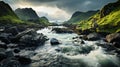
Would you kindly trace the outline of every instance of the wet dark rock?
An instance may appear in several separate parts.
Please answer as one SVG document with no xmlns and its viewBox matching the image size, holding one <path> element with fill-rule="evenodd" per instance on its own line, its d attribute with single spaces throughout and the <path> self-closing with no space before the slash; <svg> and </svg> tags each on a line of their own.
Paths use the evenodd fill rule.
<svg viewBox="0 0 120 67">
<path fill-rule="evenodd" d="M 52 31 L 55 31 L 57 33 L 73 33 L 73 31 L 67 28 L 53 28 Z"/>
<path fill-rule="evenodd" d="M 18 47 L 18 44 L 15 44 L 11 43 L 6 46 L 9 48 L 14 48 Z"/>
<path fill-rule="evenodd" d="M 42 34 L 38 34 L 34 29 L 30 29 L 26 30 L 22 32 L 17 35 L 16 36 L 15 38 L 16 42 L 20 43 L 19 42 L 24 44 L 19 46 L 29 47 L 41 45 L 44 45 L 45 41 L 47 41 L 47 37 Z"/>
<path fill-rule="evenodd" d="M 14 59 L 9 58 L 4 60 L 0 63 L 0 67 L 21 67 L 21 64 L 19 63 L 20 62 L 15 59 Z"/>
<path fill-rule="evenodd" d="M 14 53 L 19 53 L 20 51 L 20 49 L 19 48 L 15 48 L 14 51 Z"/>
<path fill-rule="evenodd" d="M 1 33 L 0 36 L 0 40 L 3 42 L 7 43 L 7 44 L 11 42 L 9 38 L 13 37 L 12 36 L 12 34 L 8 33 Z"/>
<path fill-rule="evenodd" d="M 87 35 L 83 35 L 82 38 L 84 40 L 88 40 Z"/>
<path fill-rule="evenodd" d="M 62 49 L 59 48 L 55 49 L 57 52 L 60 52 L 61 50 Z"/>
<path fill-rule="evenodd" d="M 37 35 L 39 34 L 35 35 L 27 35 L 23 36 L 20 38 L 20 42 L 25 43 L 27 47 L 28 46 L 34 46 L 43 45 L 44 44 L 46 40 L 46 36 L 45 36 L 41 34 Z"/>
<path fill-rule="evenodd" d="M 5 49 L 4 48 L 0 48 L 0 61 L 2 61 L 2 60 L 7 58 L 7 56 L 5 52 Z"/>
<path fill-rule="evenodd" d="M 116 42 L 113 42 L 113 46 L 119 48 L 120 48 L 120 43 Z"/>
<path fill-rule="evenodd" d="M 0 48 L 2 48 L 7 49 L 7 46 L 4 42 L 0 41 Z"/>
<path fill-rule="evenodd" d="M 7 57 L 14 57 L 13 50 L 11 49 L 7 49 L 5 53 L 7 54 Z"/>
<path fill-rule="evenodd" d="M 23 36 L 27 34 L 28 35 L 33 35 L 37 34 L 35 30 L 33 29 L 30 29 L 26 30 L 22 32 L 21 32 L 15 36 L 15 39 L 18 40 Z"/>
<path fill-rule="evenodd" d="M 111 33 L 103 32 L 96 32 L 99 34 L 103 37 L 105 37 L 109 34 Z"/>
<path fill-rule="evenodd" d="M 5 29 L 5 33 L 10 33 L 15 36 L 15 34 L 16 36 L 19 32 L 16 26 L 15 27 L 11 27 L 7 29 Z"/>
<path fill-rule="evenodd" d="M 119 43 L 120 41 L 120 33 L 113 33 L 106 36 L 107 43 L 108 42 L 110 43 L 117 42 Z"/>
<path fill-rule="evenodd" d="M 81 44 L 85 44 L 85 43 L 82 39 Z"/>
<path fill-rule="evenodd" d="M 0 52 L 0 61 L 2 61 L 2 60 L 7 58 L 7 56 L 4 52 Z"/>
<path fill-rule="evenodd" d="M 95 41 L 101 39 L 101 35 L 97 33 L 89 33 L 91 34 L 87 35 L 87 39 L 91 41 Z"/>
<path fill-rule="evenodd" d="M 93 32 L 90 31 L 90 29 L 85 29 L 87 30 L 81 30 L 80 33 L 82 35 L 87 35 Z"/>
<path fill-rule="evenodd" d="M 0 26 L 0 33 L 4 32 L 5 28 L 6 27 Z"/>
<path fill-rule="evenodd" d="M 21 64 L 30 64 L 32 61 L 30 58 L 23 56 L 16 56 L 16 57 Z"/>
<path fill-rule="evenodd" d="M 51 45 L 56 45 L 60 44 L 58 40 L 56 38 L 52 38 L 50 41 Z"/>
</svg>

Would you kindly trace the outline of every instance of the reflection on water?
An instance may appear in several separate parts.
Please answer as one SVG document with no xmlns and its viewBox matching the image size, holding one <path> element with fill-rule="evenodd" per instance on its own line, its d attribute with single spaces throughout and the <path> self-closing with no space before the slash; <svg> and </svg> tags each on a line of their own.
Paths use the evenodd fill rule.
<svg viewBox="0 0 120 67">
<path fill-rule="evenodd" d="M 54 27 L 50 27 L 48 28 L 47 28 L 37 31 L 38 33 L 42 33 L 48 37 L 49 39 L 53 38 L 57 38 L 61 43 L 61 44 L 56 46 L 52 46 L 50 45 L 50 41 L 47 41 L 44 46 L 37 47 L 39 48 L 35 50 L 38 54 L 32 57 L 33 61 L 33 63 L 29 66 L 34 67 L 120 67 L 120 63 L 119 58 L 118 59 L 114 53 L 114 55 L 110 55 L 105 51 L 103 50 L 106 49 L 99 46 L 98 47 L 96 43 L 100 42 L 98 41 L 85 41 L 85 42 L 84 46 L 83 44 L 74 45 L 72 41 L 72 37 L 74 37 L 78 35 L 74 33 L 72 34 L 57 34 L 53 32 L 51 32 L 51 29 Z"/>
</svg>

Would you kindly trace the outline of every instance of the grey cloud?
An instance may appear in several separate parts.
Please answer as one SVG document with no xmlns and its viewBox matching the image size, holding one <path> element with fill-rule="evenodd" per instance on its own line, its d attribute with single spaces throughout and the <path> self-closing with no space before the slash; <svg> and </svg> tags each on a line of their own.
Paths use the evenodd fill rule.
<svg viewBox="0 0 120 67">
<path fill-rule="evenodd" d="M 7 3 L 9 3 L 12 7 L 14 9 L 18 8 L 20 6 L 16 6 L 19 4 L 28 3 L 32 6 L 36 7 L 37 6 L 41 6 L 42 5 L 43 6 L 56 7 L 63 10 L 64 11 L 65 11 L 70 15 L 76 11 L 85 11 L 83 12 L 91 10 L 96 10 L 100 9 L 105 5 L 110 2 L 114 2 L 118 0 L 2 0 L 5 1 Z M 61 18 L 61 15 L 60 18 L 57 18 L 53 17 L 46 13 L 42 12 L 37 12 L 40 16 L 44 16 L 43 15 L 48 17 L 49 19 L 53 20 L 57 19 L 55 20 L 64 19 L 64 17 Z"/>
<path fill-rule="evenodd" d="M 58 1 L 56 0 L 27 0 L 25 1 L 36 2 L 49 2 Z"/>
<path fill-rule="evenodd" d="M 70 13 L 72 13 L 76 11 L 86 11 L 93 10 L 97 10 L 104 6 L 105 5 L 110 2 L 114 2 L 118 0 L 3 0 L 9 3 L 13 3 L 11 4 L 15 3 L 24 2 L 31 3 L 31 5 L 36 6 L 44 5 L 45 6 L 53 7 L 57 7 L 66 11 Z"/>
</svg>

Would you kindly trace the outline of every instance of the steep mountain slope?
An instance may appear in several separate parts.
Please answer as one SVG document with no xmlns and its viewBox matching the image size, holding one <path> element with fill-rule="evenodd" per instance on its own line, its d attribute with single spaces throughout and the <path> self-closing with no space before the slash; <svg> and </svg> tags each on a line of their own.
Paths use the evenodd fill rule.
<svg viewBox="0 0 120 67">
<path fill-rule="evenodd" d="M 42 24 L 47 25 L 49 25 L 50 24 L 48 19 L 45 17 L 40 17 L 39 20 Z"/>
<path fill-rule="evenodd" d="M 98 19 L 96 21 L 99 26 L 98 31 L 101 32 L 111 32 L 109 33 L 116 32 L 120 32 L 120 1 L 118 1 L 114 3 L 110 3 L 102 8 L 99 12 L 100 13 L 98 13 L 90 18 L 89 19 L 89 20 L 84 21 L 80 22 L 78 27 L 76 28 L 78 29 L 82 29 L 83 30 L 93 28 L 91 27 L 93 19 Z"/>
<path fill-rule="evenodd" d="M 83 20 L 86 20 L 91 16 L 97 13 L 99 11 L 94 11 L 82 12 L 78 11 L 76 12 L 72 15 L 71 19 L 66 22 L 66 23 L 71 24 L 72 23 L 73 24 L 79 22 Z"/>
<path fill-rule="evenodd" d="M 0 1 L 0 23 L 4 23 L 13 22 L 21 22 L 17 16 L 8 4 L 2 1 Z"/>
<path fill-rule="evenodd" d="M 39 18 L 36 12 L 31 8 L 19 8 L 15 10 L 15 12 L 20 19 L 23 20 L 38 20 Z"/>
</svg>

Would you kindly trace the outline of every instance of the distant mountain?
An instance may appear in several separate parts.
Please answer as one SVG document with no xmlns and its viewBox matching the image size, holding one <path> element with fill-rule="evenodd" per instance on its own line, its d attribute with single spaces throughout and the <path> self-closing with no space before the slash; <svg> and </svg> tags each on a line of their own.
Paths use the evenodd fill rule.
<svg viewBox="0 0 120 67">
<path fill-rule="evenodd" d="M 90 19 L 83 22 L 84 23 L 80 22 L 78 27 L 80 28 L 78 29 L 88 29 L 93 28 L 91 26 L 93 19 L 96 19 L 96 21 L 99 27 L 98 31 L 103 32 L 111 32 L 109 33 L 116 32 L 120 32 L 120 0 L 114 3 L 110 3 L 106 5 L 96 14 L 90 18 L 88 18 Z"/>
<path fill-rule="evenodd" d="M 5 26 L 12 25 L 19 25 L 19 24 L 23 25 L 32 26 L 30 27 L 38 25 L 36 26 L 40 27 L 39 26 L 43 27 L 49 25 L 49 23 L 48 19 L 44 17 L 40 18 L 38 16 L 35 11 L 31 8 L 17 9 L 16 8 L 15 13 L 10 6 L 6 3 L 4 1 L 0 1 L 0 26 L 4 26 L 5 24 Z"/>
<path fill-rule="evenodd" d="M 0 1 L 0 23 L 4 23 L 7 22 L 5 23 L 10 22 L 20 22 L 19 18 L 17 16 L 8 4 L 2 1 Z"/>
<path fill-rule="evenodd" d="M 98 12 L 99 11 L 94 11 L 82 12 L 78 11 L 76 12 L 72 15 L 71 19 L 66 22 L 67 23 L 69 24 L 74 23 L 72 24 L 79 22 L 83 20 L 86 20 L 90 17 Z"/>
<path fill-rule="evenodd" d="M 31 8 L 19 8 L 15 10 L 15 12 L 20 19 L 23 20 L 38 20 L 39 18 L 36 12 Z"/>
<path fill-rule="evenodd" d="M 44 16 L 39 18 L 40 24 L 46 25 L 50 25 L 50 24 L 49 20 L 45 17 Z"/>
</svg>

